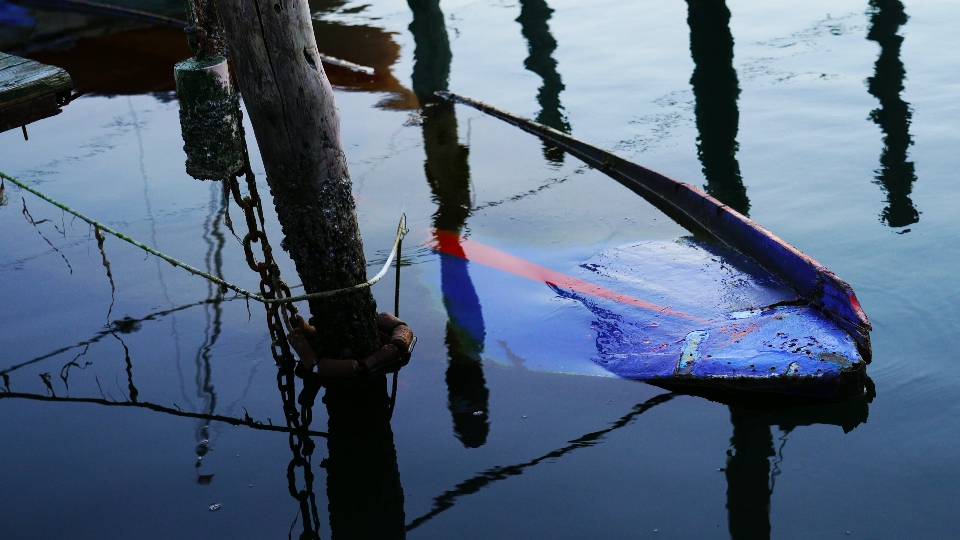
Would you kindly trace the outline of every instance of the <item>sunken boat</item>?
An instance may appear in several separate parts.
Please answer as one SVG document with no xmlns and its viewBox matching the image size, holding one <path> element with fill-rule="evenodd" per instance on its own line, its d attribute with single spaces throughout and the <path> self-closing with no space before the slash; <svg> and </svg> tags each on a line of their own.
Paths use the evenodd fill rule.
<svg viewBox="0 0 960 540">
<path fill-rule="evenodd" d="M 850 285 L 821 264 L 746 217 L 693 185 L 680 182 L 551 128 L 474 99 L 449 92 L 437 92 L 439 97 L 475 108 L 543 139 L 626 186 L 695 235 L 674 242 L 648 241 L 606 250 L 579 265 L 571 274 L 561 274 L 473 241 L 437 231 L 435 248 L 442 256 L 465 259 L 547 284 L 560 301 L 570 303 L 589 316 L 567 324 L 568 333 L 584 332 L 595 348 L 589 363 L 571 365 L 570 355 L 541 358 L 533 369 L 596 375 L 608 374 L 699 394 L 715 392 L 787 396 L 819 400 L 843 400 L 864 393 L 867 365 L 871 360 L 870 324 Z M 503 320 L 503 328 L 527 327 L 519 310 L 506 308 L 493 319 Z M 481 342 L 492 329 L 473 324 L 467 313 L 460 333 Z M 444 283 L 444 293 L 476 295 L 472 285 L 466 288 Z M 515 351 L 507 351 L 511 358 L 523 357 Z M 462 303 L 451 298 L 450 307 Z"/>
</svg>

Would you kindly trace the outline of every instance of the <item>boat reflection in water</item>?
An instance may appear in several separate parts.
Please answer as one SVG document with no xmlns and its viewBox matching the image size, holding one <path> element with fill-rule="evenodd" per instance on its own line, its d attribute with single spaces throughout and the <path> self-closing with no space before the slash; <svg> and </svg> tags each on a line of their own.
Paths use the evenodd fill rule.
<svg viewBox="0 0 960 540">
<path fill-rule="evenodd" d="M 424 169 L 437 208 L 433 216 L 433 230 L 455 231 L 458 237 L 464 230 L 472 209 L 470 186 L 469 149 L 459 142 L 457 120 L 454 105 L 435 96 L 434 92 L 447 89 L 452 55 L 443 16 L 438 0 L 407 0 L 414 16 L 410 28 L 415 42 L 413 86 L 422 108 L 422 127 L 426 157 Z M 445 377 L 448 390 L 448 401 L 456 437 L 468 448 L 476 448 L 485 444 L 489 431 L 488 410 L 489 392 L 486 386 L 481 359 L 486 331 L 480 302 L 469 273 L 469 262 L 461 256 L 441 254 L 441 286 L 444 304 L 448 317 L 445 333 L 449 362 Z M 447 247 L 454 252 L 463 250 L 455 242 Z"/>
<path fill-rule="evenodd" d="M 870 404 L 874 396 L 872 381 L 868 381 L 868 391 L 865 395 L 840 403 L 808 405 L 784 405 L 742 398 L 729 405 L 733 430 L 724 471 L 727 484 L 727 512 L 730 537 L 734 540 L 756 540 L 769 539 L 771 530 L 769 515 L 770 502 L 784 456 L 783 451 L 787 438 L 798 426 L 831 425 L 841 427 L 846 434 L 867 421 Z M 463 498 L 478 492 L 495 483 L 519 476 L 531 468 L 543 463 L 557 463 L 558 459 L 575 451 L 603 444 L 612 433 L 637 422 L 639 416 L 682 395 L 676 392 L 667 392 L 638 404 L 629 412 L 604 429 L 589 433 L 569 441 L 567 445 L 527 461 L 489 469 L 459 483 L 451 489 L 434 498 L 432 509 L 409 522 L 407 532 L 416 529 L 457 504 Z M 780 448 L 775 448 L 771 430 L 774 426 L 782 432 Z M 710 400 L 724 399 L 723 394 L 705 395 Z"/>
<path fill-rule="evenodd" d="M 913 143 L 909 130 L 912 114 L 909 104 L 902 100 L 901 95 L 904 89 L 905 69 L 900 57 L 900 50 L 904 38 L 896 33 L 908 20 L 902 3 L 898 0 L 870 0 L 870 26 L 866 38 L 879 44 L 880 54 L 876 62 L 874 76 L 867 78 L 868 92 L 879 100 L 880 107 L 871 111 L 870 118 L 882 129 L 884 146 L 880 159 L 881 168 L 876 171 L 876 181 L 887 195 L 887 204 L 880 216 L 882 222 L 893 228 L 904 227 L 919 222 L 919 212 L 914 208 L 910 195 L 916 178 L 914 163 L 907 160 L 908 148 Z"/>
<path fill-rule="evenodd" d="M 784 459 L 783 450 L 788 438 L 798 427 L 814 425 L 837 425 L 847 433 L 868 420 L 869 406 L 875 396 L 872 382 L 867 378 L 867 391 L 865 395 L 840 403 L 786 407 L 781 405 L 762 402 L 739 401 L 730 405 L 730 416 L 733 429 L 724 472 L 727 482 L 727 507 L 729 535 L 734 540 L 761 540 L 771 538 L 770 504 L 777 478 L 781 472 L 779 466 Z M 782 434 L 777 448 L 771 431 L 776 427 Z"/>
</svg>

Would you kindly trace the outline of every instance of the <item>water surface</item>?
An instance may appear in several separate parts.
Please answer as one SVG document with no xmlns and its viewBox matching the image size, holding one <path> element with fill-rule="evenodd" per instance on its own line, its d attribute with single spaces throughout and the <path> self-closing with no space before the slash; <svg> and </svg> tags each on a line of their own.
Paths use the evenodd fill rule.
<svg viewBox="0 0 960 540">
<path fill-rule="evenodd" d="M 330 67 L 371 273 L 386 258 L 401 211 L 412 229 L 404 244 L 400 313 L 420 337 L 414 358 L 400 374 L 393 420 L 370 444 L 378 457 L 370 462 L 328 459 L 337 450 L 319 435 L 310 469 L 321 537 L 362 535 L 364 512 L 337 503 L 356 495 L 344 480 L 362 468 L 396 534 L 414 538 L 568 537 L 759 538 L 952 538 L 960 528 L 957 418 L 960 385 L 956 226 L 960 71 L 956 67 L 958 5 L 937 2 L 571 1 L 324 1 L 312 4 L 320 51 L 377 69 L 373 78 Z M 261 306 L 222 295 L 210 285 L 113 238 L 106 241 L 112 284 L 90 228 L 8 184 L 0 216 L 0 366 L 7 396 L 0 392 L 0 508 L 5 534 L 18 538 L 278 538 L 303 531 L 300 503 L 291 496 L 286 473 L 294 455 L 287 435 L 116 403 L 154 404 L 164 409 L 282 424 L 283 414 Z M 590 337 L 551 334 L 567 312 L 551 288 L 431 251 L 435 228 L 451 231 L 563 273 L 607 250 L 646 241 L 673 242 L 691 235 L 616 182 L 534 138 L 472 109 L 436 102 L 430 95 L 448 88 L 545 123 L 675 178 L 698 185 L 819 261 L 851 283 L 874 327 L 869 395 L 841 407 L 793 414 L 733 407 L 616 378 L 531 370 L 534 355 L 592 355 Z M 29 142 L 16 130 L 0 134 L 0 169 L 127 234 L 250 289 L 257 284 L 225 222 L 220 186 L 193 180 L 185 174 L 171 64 L 189 54 L 181 32 L 119 19 L 30 8 L 0 26 L 1 49 L 67 68 L 85 94 L 57 116 L 28 126 Z M 393 309 L 393 273 L 373 289 L 381 309 Z M 502 331 L 517 305 L 529 312 L 528 322 Z M 268 190 L 252 136 L 250 143 L 261 194 Z M 316 406 L 313 429 L 327 430 L 326 407 Z M 268 207 L 268 235 L 278 244 L 280 228 Z M 144 4 L 140 8 L 176 16 L 176 6 Z M 281 259 L 282 274 L 296 284 L 292 262 Z M 294 492 L 306 488 L 300 468 Z"/>
</svg>

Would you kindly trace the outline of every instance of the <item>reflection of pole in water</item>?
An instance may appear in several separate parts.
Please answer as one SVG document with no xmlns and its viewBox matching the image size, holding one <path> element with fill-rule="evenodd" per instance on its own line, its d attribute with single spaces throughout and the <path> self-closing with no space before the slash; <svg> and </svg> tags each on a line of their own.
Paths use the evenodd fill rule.
<svg viewBox="0 0 960 540">
<path fill-rule="evenodd" d="M 730 535 L 733 540 L 748 540 L 769 539 L 771 529 L 769 517 L 770 500 L 772 492 L 770 481 L 770 458 L 775 454 L 769 422 L 756 413 L 730 406 L 733 434 L 731 438 L 731 448 L 727 453 L 726 467 L 728 524 Z"/>
<path fill-rule="evenodd" d="M 458 129 L 454 104 L 432 96 L 435 91 L 447 89 L 452 56 L 439 0 L 408 0 L 414 16 L 410 28 L 416 44 L 413 77 L 414 90 L 423 107 L 423 132 L 426 157 L 425 173 L 438 207 L 433 217 L 434 229 L 461 233 L 472 208 L 470 191 L 469 150 L 458 142 Z M 485 330 L 480 303 L 468 271 L 469 264 L 465 259 L 441 254 L 441 287 L 447 312 L 446 341 L 450 363 L 446 375 L 449 404 L 456 435 L 466 447 L 476 448 L 483 445 L 489 432 L 488 415 L 489 392 L 486 387 L 480 357 L 483 347 Z"/>
<path fill-rule="evenodd" d="M 403 504 L 403 494 L 390 418 L 390 398 L 387 392 L 386 375 L 357 381 L 353 387 L 337 386 L 328 387 L 323 400 L 328 411 L 328 456 L 323 465 L 326 469 L 331 531 L 333 539 L 399 539 L 405 537 L 405 516 Z"/>
<path fill-rule="evenodd" d="M 430 102 L 441 101 L 433 95 L 434 92 L 447 89 L 452 55 L 443 15 L 439 5 L 439 0 L 408 0 L 408 4 L 413 13 L 413 20 L 409 26 L 415 42 L 414 63 L 412 78 L 414 91 L 420 101 L 422 109 Z"/>
<path fill-rule="evenodd" d="M 916 179 L 914 164 L 907 160 L 907 151 L 912 142 L 909 130 L 912 115 L 909 105 L 899 96 L 904 89 L 905 70 L 900 58 L 900 49 L 904 38 L 896 33 L 907 20 L 903 4 L 898 0 L 871 0 L 871 25 L 866 39 L 879 43 L 881 51 L 876 63 L 874 76 L 867 79 L 868 92 L 879 100 L 881 106 L 870 113 L 870 117 L 883 131 L 884 148 L 880 158 L 881 167 L 877 172 L 876 181 L 887 194 L 887 205 L 881 214 L 881 221 L 892 227 L 902 227 L 919 222 L 919 215 L 910 197 L 913 183 Z"/>
<path fill-rule="evenodd" d="M 212 415 L 216 409 L 217 397 L 212 381 L 211 358 L 213 348 L 217 342 L 222 330 L 222 306 L 218 301 L 204 305 L 206 324 L 204 342 L 198 350 L 195 358 L 197 395 L 203 403 L 203 414 Z M 211 213 L 205 221 L 203 238 L 208 247 L 205 257 L 206 272 L 222 277 L 222 251 L 225 245 L 225 236 L 219 225 L 226 208 L 226 201 L 222 196 L 219 185 L 214 183 L 211 187 Z M 196 451 L 197 457 L 196 468 L 200 467 L 204 456 L 209 452 L 209 422 L 200 419 L 197 424 L 196 433 L 197 444 Z M 221 293 L 214 285 L 208 282 L 207 300 L 221 297 Z M 208 483 L 212 476 L 200 475 L 200 483 Z M 213 311 L 212 316 L 209 307 Z"/>
<path fill-rule="evenodd" d="M 489 392 L 486 386 L 480 355 L 483 351 L 485 328 L 478 296 L 468 273 L 468 263 L 465 258 L 445 254 L 441 256 L 441 286 L 448 317 L 445 340 L 448 349 L 449 363 L 445 378 L 448 389 L 448 403 L 457 437 L 467 448 L 476 448 L 485 444 L 489 429 L 488 414 Z"/>
<path fill-rule="evenodd" d="M 865 395 L 843 402 L 772 409 L 765 407 L 759 412 L 746 408 L 730 405 L 731 422 L 734 428 L 726 465 L 728 525 L 731 538 L 735 540 L 769 539 L 771 531 L 769 512 L 775 482 L 783 456 L 783 446 L 786 442 L 786 436 L 799 426 L 820 425 L 837 425 L 847 433 L 868 420 L 869 406 L 876 394 L 872 381 L 868 378 L 865 382 Z M 783 434 L 779 448 L 775 450 L 771 429 L 776 425 Z M 771 466 L 770 458 L 776 456 Z"/>
<path fill-rule="evenodd" d="M 688 20 L 691 38 L 691 54 L 695 67 L 691 80 L 695 101 L 695 113 L 698 132 L 698 154 L 707 183 L 705 188 L 708 193 L 744 215 L 749 213 L 750 204 L 742 180 L 736 153 L 738 149 L 737 137 L 739 116 L 737 101 L 740 92 L 736 70 L 733 66 L 733 38 L 729 28 L 730 11 L 723 0 L 688 0 Z"/>
<path fill-rule="evenodd" d="M 571 128 L 564 114 L 559 95 L 565 88 L 560 75 L 557 71 L 557 62 L 552 56 L 558 45 L 551 33 L 548 23 L 553 11 L 544 0 L 520 0 L 521 12 L 516 21 L 521 24 L 521 32 L 528 44 L 528 56 L 524 62 L 526 69 L 540 76 L 543 82 L 538 92 L 537 99 L 541 109 L 536 118 L 537 122 L 569 134 Z M 552 163 L 559 164 L 563 162 L 564 150 L 544 141 L 544 157 Z"/>
</svg>

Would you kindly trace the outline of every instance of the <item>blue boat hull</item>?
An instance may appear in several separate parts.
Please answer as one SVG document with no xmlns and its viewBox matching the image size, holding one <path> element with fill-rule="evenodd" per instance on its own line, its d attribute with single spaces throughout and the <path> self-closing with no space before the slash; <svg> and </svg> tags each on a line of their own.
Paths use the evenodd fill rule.
<svg viewBox="0 0 960 540">
<path fill-rule="evenodd" d="M 554 268 L 571 279 L 557 283 L 536 283 L 528 276 L 512 274 L 482 258 L 469 262 L 471 248 L 442 255 L 442 292 L 451 318 L 451 325 L 478 345 L 488 359 L 533 370 L 590 375 L 606 374 L 672 387 L 681 386 L 796 395 L 824 399 L 842 399 L 862 392 L 866 363 L 850 335 L 775 276 L 734 250 L 684 237 L 676 242 L 648 241 L 606 250 L 571 268 Z M 563 260 L 563 256 L 530 250 L 524 260 Z M 570 283 L 589 283 L 576 290 L 563 286 Z M 638 308 L 639 300 L 652 306 Z M 608 293 L 589 294 L 592 289 Z"/>
</svg>

